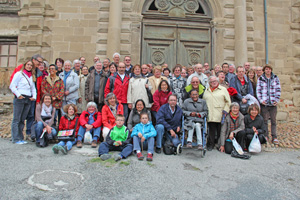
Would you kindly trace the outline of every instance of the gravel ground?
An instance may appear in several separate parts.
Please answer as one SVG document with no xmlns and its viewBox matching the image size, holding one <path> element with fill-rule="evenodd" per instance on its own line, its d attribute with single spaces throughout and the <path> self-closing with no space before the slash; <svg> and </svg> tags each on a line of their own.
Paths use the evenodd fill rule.
<svg viewBox="0 0 300 200">
<path fill-rule="evenodd" d="M 0 180 L 0 199 L 104 199 L 234 199 L 300 199 L 300 150 L 269 148 L 257 155 L 253 155 L 249 160 L 236 159 L 215 150 L 208 152 L 204 158 L 200 158 L 199 152 L 194 150 L 184 150 L 181 155 L 173 156 L 160 155 L 154 154 L 154 162 L 138 161 L 136 157 L 132 156 L 117 163 L 110 160 L 102 163 L 97 157 L 97 149 L 92 149 L 89 145 L 81 149 L 73 148 L 68 155 L 54 154 L 51 150 L 52 145 L 46 148 L 37 148 L 34 143 L 23 145 L 12 144 L 9 140 L 0 138 L 0 165 L 1 171 Z"/>
</svg>

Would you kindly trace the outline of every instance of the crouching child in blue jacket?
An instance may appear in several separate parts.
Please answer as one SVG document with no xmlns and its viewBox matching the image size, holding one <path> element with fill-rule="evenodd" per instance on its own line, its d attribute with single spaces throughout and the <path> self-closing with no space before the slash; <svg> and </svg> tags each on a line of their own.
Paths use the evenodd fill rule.
<svg viewBox="0 0 300 200">
<path fill-rule="evenodd" d="M 149 117 L 147 113 L 141 113 L 140 116 L 140 120 L 141 122 L 135 126 L 131 134 L 131 136 L 133 139 L 134 151 L 136 151 L 138 160 L 142 160 L 145 158 L 144 157 L 141 152 L 141 148 L 140 144 L 143 144 L 143 149 L 147 149 L 148 147 L 147 161 L 153 161 L 154 143 L 155 139 L 154 138 L 157 134 L 157 133 L 154 127 L 150 121 L 149 122 Z"/>
<path fill-rule="evenodd" d="M 106 160 L 112 157 L 107 153 L 110 151 L 121 151 L 120 153 L 114 156 L 115 161 L 118 161 L 129 156 L 132 152 L 132 148 L 131 139 L 129 131 L 125 125 L 124 127 L 125 117 L 122 115 L 116 115 L 116 126 L 113 127 L 109 132 L 106 138 L 106 142 L 102 142 L 100 145 L 98 150 L 99 156 L 102 160 Z"/>
</svg>

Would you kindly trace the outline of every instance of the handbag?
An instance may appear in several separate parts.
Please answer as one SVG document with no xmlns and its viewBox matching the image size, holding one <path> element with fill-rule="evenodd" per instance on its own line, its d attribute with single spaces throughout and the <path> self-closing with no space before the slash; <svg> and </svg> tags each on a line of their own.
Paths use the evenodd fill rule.
<svg viewBox="0 0 300 200">
<path fill-rule="evenodd" d="M 78 117 L 76 120 L 74 129 L 67 130 L 63 130 L 59 131 L 57 135 L 57 139 L 60 141 L 74 141 L 75 139 L 75 134 L 78 122 L 78 118 L 79 119 Z"/>
<path fill-rule="evenodd" d="M 149 103 L 153 103 L 154 101 L 153 102 L 153 97 L 150 89 L 145 87 L 146 89 L 149 102 Z M 148 79 L 146 83 L 147 85 L 148 83 Z"/>
<path fill-rule="evenodd" d="M 255 134 L 251 141 L 250 145 L 249 146 L 249 152 L 256 153 L 262 152 L 261 151 L 261 145 L 257 134 Z"/>
</svg>

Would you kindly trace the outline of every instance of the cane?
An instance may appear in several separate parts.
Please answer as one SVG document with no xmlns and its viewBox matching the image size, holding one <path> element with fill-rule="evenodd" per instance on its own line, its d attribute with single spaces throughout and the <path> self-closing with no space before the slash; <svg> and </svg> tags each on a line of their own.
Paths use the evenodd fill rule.
<svg viewBox="0 0 300 200">
<path fill-rule="evenodd" d="M 143 142 L 141 140 L 141 152 L 143 155 Z"/>
</svg>

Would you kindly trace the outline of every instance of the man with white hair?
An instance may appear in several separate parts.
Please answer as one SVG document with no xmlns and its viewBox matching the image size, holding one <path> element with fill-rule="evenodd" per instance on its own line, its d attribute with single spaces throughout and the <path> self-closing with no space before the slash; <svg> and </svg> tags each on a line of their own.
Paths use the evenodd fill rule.
<svg viewBox="0 0 300 200">
<path fill-rule="evenodd" d="M 196 64 L 194 67 L 195 72 L 189 76 L 188 80 L 187 81 L 187 86 L 191 84 L 191 81 L 194 76 L 197 76 L 201 82 L 202 85 L 206 87 L 208 87 L 208 77 L 203 73 L 202 72 L 203 67 L 202 64 Z"/>
<path fill-rule="evenodd" d="M 255 71 L 257 76 L 257 78 L 258 80 L 260 76 L 261 77 L 263 73 L 263 67 L 261 66 L 257 66 Z"/>
<path fill-rule="evenodd" d="M 73 70 L 79 77 L 81 74 L 81 64 L 80 60 L 76 59 L 73 61 Z"/>
<path fill-rule="evenodd" d="M 132 67 L 131 61 L 131 57 L 129 56 L 125 56 L 124 58 L 125 68 L 126 66 L 125 73 L 128 74 L 131 78 L 131 70 L 133 66 Z"/>
<path fill-rule="evenodd" d="M 113 54 L 113 60 L 118 66 L 120 61 L 120 57 L 121 57 L 119 53 L 118 54 L 117 52 Z"/>
</svg>

